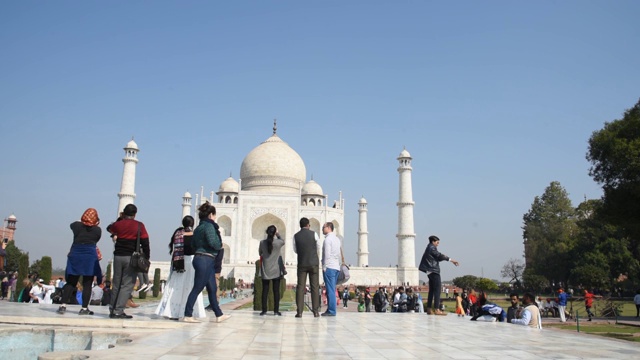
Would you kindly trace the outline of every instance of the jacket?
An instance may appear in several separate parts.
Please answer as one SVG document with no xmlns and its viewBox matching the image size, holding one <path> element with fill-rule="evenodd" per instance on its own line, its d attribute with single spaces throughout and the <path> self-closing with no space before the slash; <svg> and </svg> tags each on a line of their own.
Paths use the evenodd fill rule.
<svg viewBox="0 0 640 360">
<path fill-rule="evenodd" d="M 440 270 L 439 261 L 448 261 L 451 259 L 449 257 L 441 253 L 437 249 L 437 247 L 430 242 L 427 247 L 423 255 L 420 263 L 419 270 L 426 273 L 435 273 L 439 274 Z"/>
</svg>

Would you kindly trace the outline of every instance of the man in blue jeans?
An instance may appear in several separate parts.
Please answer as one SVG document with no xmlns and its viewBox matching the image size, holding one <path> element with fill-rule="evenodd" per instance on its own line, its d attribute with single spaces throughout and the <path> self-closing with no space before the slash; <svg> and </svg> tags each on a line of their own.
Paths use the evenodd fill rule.
<svg viewBox="0 0 640 360">
<path fill-rule="evenodd" d="M 339 238 L 333 233 L 334 229 L 333 223 L 328 222 L 323 225 L 322 231 L 325 236 L 323 247 L 322 263 L 323 269 L 323 277 L 326 289 L 327 303 L 327 311 L 321 314 L 321 316 L 336 316 L 337 310 L 336 288 L 338 276 L 340 270 L 341 252 L 341 243 Z"/>
</svg>

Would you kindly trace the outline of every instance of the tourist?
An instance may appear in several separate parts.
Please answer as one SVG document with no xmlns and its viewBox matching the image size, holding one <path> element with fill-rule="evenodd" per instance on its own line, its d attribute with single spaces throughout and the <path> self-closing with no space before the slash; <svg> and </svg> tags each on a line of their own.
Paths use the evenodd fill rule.
<svg viewBox="0 0 640 360">
<path fill-rule="evenodd" d="M 365 312 L 370 312 L 370 308 L 372 297 L 370 293 L 370 288 L 367 287 L 365 290 L 364 298 L 365 306 Z"/>
<path fill-rule="evenodd" d="M 101 300 L 101 306 L 108 306 L 110 305 L 112 296 L 111 295 L 111 281 L 106 281 L 104 282 L 102 299 Z"/>
<path fill-rule="evenodd" d="M 520 318 L 513 318 L 510 322 L 514 324 L 529 326 L 534 328 L 541 329 L 542 321 L 539 309 L 535 302 L 535 297 L 530 293 L 525 293 L 523 296 L 523 302 L 524 308 Z"/>
<path fill-rule="evenodd" d="M 455 313 L 460 317 L 464 317 L 466 313 L 463 307 L 462 302 L 462 298 L 455 289 L 453 295 L 456 302 L 456 308 Z"/>
<path fill-rule="evenodd" d="M 597 297 L 597 298 L 601 298 L 601 296 L 597 296 L 592 293 L 591 293 L 586 289 L 584 289 L 584 291 L 585 309 L 588 315 L 588 321 L 592 321 L 592 319 L 595 315 L 591 312 L 591 310 L 593 303 L 593 299 Z"/>
<path fill-rule="evenodd" d="M 341 256 L 342 256 L 340 239 L 334 234 L 334 225 L 331 221 L 324 224 L 322 229 L 325 239 L 323 245 L 323 255 L 322 259 L 323 273 L 323 277 L 326 288 L 327 304 L 327 310 L 320 315 L 324 316 L 336 316 L 337 314 L 336 286 L 340 267 Z"/>
<path fill-rule="evenodd" d="M 296 303 L 297 308 L 296 317 L 301 318 L 304 307 L 304 295 L 308 276 L 310 285 L 309 290 L 312 306 L 311 310 L 315 317 L 319 317 L 319 311 L 320 303 L 318 295 L 319 293 L 319 270 L 318 245 L 319 239 L 317 233 L 311 230 L 308 218 L 304 217 L 299 220 L 300 230 L 294 235 L 293 248 L 294 252 L 297 253 L 297 280 Z"/>
<path fill-rule="evenodd" d="M 459 262 L 456 261 L 438 251 L 437 248 L 440 243 L 440 239 L 436 236 L 429 236 L 429 243 L 422 257 L 419 269 L 421 271 L 427 273 L 429 281 L 429 290 L 427 304 L 427 314 L 446 315 L 440 308 L 440 296 L 441 282 L 439 261 L 451 261 L 455 266 L 459 266 Z M 433 310 L 432 305 L 434 306 L 435 310 Z"/>
<path fill-rule="evenodd" d="M 88 308 L 91 298 L 91 292 L 94 276 L 97 276 L 100 283 L 102 279 L 102 272 L 99 264 L 100 259 L 97 252 L 97 244 L 101 237 L 100 219 L 97 211 L 93 208 L 88 208 L 83 214 L 80 220 L 73 222 L 70 226 L 73 233 L 73 242 L 67 257 L 67 261 L 65 273 L 66 281 L 62 290 L 61 305 L 56 312 L 63 315 L 66 311 L 66 304 L 72 304 L 73 293 L 77 286 L 81 277 L 83 288 L 82 297 L 80 302 L 81 308 L 78 315 L 94 315 Z"/>
<path fill-rule="evenodd" d="M 194 278 L 195 272 L 192 263 L 195 254 L 192 245 L 193 226 L 195 222 L 192 216 L 187 215 L 182 220 L 182 226 L 176 229 L 173 234 L 169 246 L 169 253 L 171 256 L 170 273 L 169 278 L 165 287 L 162 298 L 155 311 L 155 314 L 174 320 L 179 319 L 184 313 L 187 300 L 194 284 Z M 202 294 L 198 294 L 194 307 L 194 314 L 196 318 L 206 318 Z"/>
<path fill-rule="evenodd" d="M 633 300 L 636 308 L 637 313 L 636 314 L 636 318 L 640 317 L 640 289 L 638 290 L 637 290 Z"/>
<path fill-rule="evenodd" d="M 259 254 L 261 261 L 262 297 L 262 309 L 260 316 L 266 315 L 268 307 L 268 303 L 269 285 L 271 284 L 274 300 L 274 315 L 281 316 L 279 309 L 280 297 L 280 280 L 284 275 L 280 266 L 279 261 L 281 250 L 285 243 L 278 233 L 277 229 L 274 225 L 270 225 L 266 230 L 267 238 L 259 243 Z"/>
<path fill-rule="evenodd" d="M 207 201 L 199 207 L 198 212 L 200 222 L 193 234 L 191 245 L 194 251 L 194 256 L 192 264 L 195 271 L 193 285 L 185 306 L 183 322 L 200 322 L 193 318 L 194 307 L 198 296 L 206 286 L 210 303 L 216 316 L 216 322 L 223 322 L 231 316 L 223 314 L 219 306 L 216 295 L 217 287 L 214 275 L 215 271 L 215 258 L 222 247 L 222 243 L 218 224 L 215 222 L 216 216 L 216 208 Z"/>
<path fill-rule="evenodd" d="M 138 237 L 145 257 L 150 258 L 149 236 L 145 226 L 142 222 L 135 220 L 137 213 L 137 207 L 133 204 L 127 204 L 123 210 L 122 215 L 122 219 L 113 223 L 108 229 L 114 236 L 115 241 L 113 267 L 113 295 L 111 300 L 110 313 L 110 318 L 115 319 L 131 319 L 132 315 L 127 315 L 124 310 L 128 303 L 136 281 L 137 271 L 130 265 L 132 254 L 137 251 L 136 246 Z"/>
<path fill-rule="evenodd" d="M 507 322 L 511 322 L 512 319 L 520 318 L 520 314 L 522 310 L 522 309 L 519 303 L 519 297 L 517 293 L 511 293 L 510 296 L 510 301 L 511 305 L 507 310 Z"/>
<path fill-rule="evenodd" d="M 406 312 L 408 311 L 407 304 L 407 295 L 404 290 L 404 286 L 403 288 L 402 286 L 397 289 L 397 291 L 394 295 L 393 300 L 393 307 L 395 308 L 395 312 Z"/>
<path fill-rule="evenodd" d="M 104 294 L 104 290 L 99 286 L 94 283 L 93 283 L 92 287 L 91 292 L 90 304 L 92 305 L 101 306 L 102 300 L 102 298 Z"/>
<path fill-rule="evenodd" d="M 342 298 L 343 302 L 343 308 L 347 308 L 347 303 L 349 299 L 349 293 L 347 288 L 345 287 L 343 290 Z"/>
<path fill-rule="evenodd" d="M 478 300 L 478 304 L 477 302 L 478 309 L 475 315 L 470 319 L 473 321 L 479 320 L 490 321 L 496 321 L 502 322 L 506 321 L 507 315 L 505 311 L 501 307 L 494 303 L 489 302 L 485 292 L 484 291 L 479 294 Z"/>
<path fill-rule="evenodd" d="M 29 292 L 29 295 L 31 299 L 30 302 L 34 303 L 45 304 L 52 304 L 51 296 L 55 291 L 55 286 L 45 284 L 43 279 L 38 279 L 33 286 Z"/>
<path fill-rule="evenodd" d="M 0 299 L 4 300 L 9 298 L 8 297 L 9 287 L 10 285 L 8 276 L 4 276 L 2 279 L 1 286 L 1 292 Z"/>
<path fill-rule="evenodd" d="M 461 295 L 462 301 L 462 306 L 465 314 L 467 315 L 471 315 L 471 301 L 468 295 L 466 290 L 464 291 L 463 291 Z"/>
<path fill-rule="evenodd" d="M 563 288 L 559 288 L 558 293 L 558 301 L 557 303 L 558 311 L 560 318 L 560 322 L 564 323 L 565 321 L 566 323 L 566 314 L 565 314 L 568 297 L 568 293 L 564 292 Z"/>
</svg>

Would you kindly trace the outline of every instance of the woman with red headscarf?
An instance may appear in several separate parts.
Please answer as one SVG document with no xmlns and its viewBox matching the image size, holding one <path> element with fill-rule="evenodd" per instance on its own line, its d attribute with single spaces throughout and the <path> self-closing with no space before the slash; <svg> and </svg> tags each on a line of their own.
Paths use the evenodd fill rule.
<svg viewBox="0 0 640 360">
<path fill-rule="evenodd" d="M 93 312 L 88 309 L 91 295 L 93 278 L 97 275 L 97 282 L 101 284 L 102 278 L 102 272 L 100 266 L 98 254 L 97 243 L 100 239 L 101 235 L 101 228 L 98 226 L 100 222 L 97 211 L 92 208 L 88 208 L 83 214 L 80 221 L 73 222 L 70 226 L 73 233 L 73 243 L 70 251 L 68 255 L 67 264 L 65 273 L 66 283 L 62 291 L 62 303 L 57 312 L 60 314 L 64 314 L 66 310 L 66 304 L 73 303 L 74 292 L 81 276 L 82 278 L 82 307 L 79 313 L 81 315 L 93 315 Z"/>
</svg>

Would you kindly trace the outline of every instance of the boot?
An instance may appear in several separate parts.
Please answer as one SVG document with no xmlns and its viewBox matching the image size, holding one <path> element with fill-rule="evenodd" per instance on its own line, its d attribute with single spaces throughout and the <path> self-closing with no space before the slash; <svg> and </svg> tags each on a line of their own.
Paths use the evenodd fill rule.
<svg viewBox="0 0 640 360">
<path fill-rule="evenodd" d="M 139 307 L 139 305 L 134 303 L 132 299 L 128 299 L 128 301 L 126 305 L 127 308 L 135 308 Z"/>
</svg>

